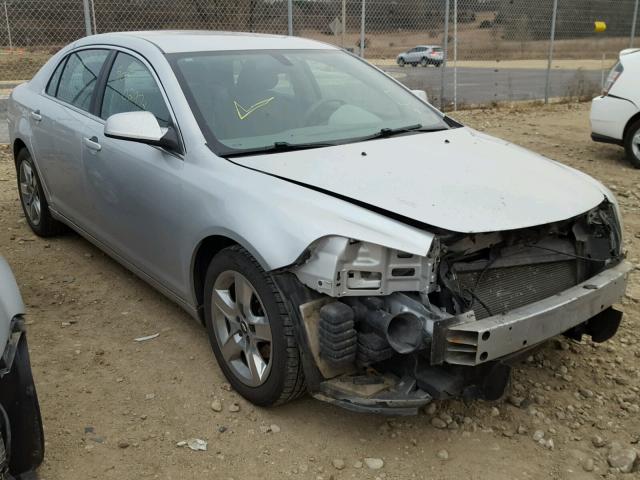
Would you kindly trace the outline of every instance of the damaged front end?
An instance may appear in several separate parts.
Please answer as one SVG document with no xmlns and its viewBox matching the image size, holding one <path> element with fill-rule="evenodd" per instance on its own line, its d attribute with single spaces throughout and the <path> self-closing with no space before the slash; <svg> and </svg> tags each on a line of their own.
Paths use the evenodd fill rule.
<svg viewBox="0 0 640 480">
<path fill-rule="evenodd" d="M 623 260 L 621 230 L 614 205 L 606 201 L 593 210 L 569 220 L 519 230 L 473 234 L 434 232 L 428 254 L 423 257 L 338 236 L 321 238 L 309 247 L 305 257 L 289 270 L 277 276 L 282 288 L 286 291 L 301 320 L 299 331 L 309 386 L 314 397 L 357 410 L 411 415 L 432 399 L 454 397 L 496 399 L 502 395 L 510 377 L 510 362 L 527 350 L 560 333 L 579 340 L 585 333 L 600 343 L 616 333 L 622 314 L 611 307 L 624 295 L 629 267 Z"/>
</svg>

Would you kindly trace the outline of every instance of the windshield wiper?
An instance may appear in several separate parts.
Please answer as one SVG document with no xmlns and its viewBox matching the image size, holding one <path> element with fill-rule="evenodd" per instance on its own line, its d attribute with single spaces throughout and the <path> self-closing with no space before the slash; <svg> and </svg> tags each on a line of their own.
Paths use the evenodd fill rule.
<svg viewBox="0 0 640 480">
<path fill-rule="evenodd" d="M 275 142 L 271 145 L 254 149 L 237 150 L 222 155 L 226 158 L 233 158 L 246 156 L 287 152 L 328 147 L 346 143 L 351 143 L 395 136 L 401 134 L 413 132 L 434 132 L 448 130 L 448 127 L 443 126 L 428 128 L 420 124 L 415 124 L 407 126 L 395 128 L 383 128 L 377 132 L 371 135 L 359 138 L 355 138 L 348 141 L 342 141 L 334 143 L 321 142 L 305 143 L 291 143 L 284 141 Z"/>
<path fill-rule="evenodd" d="M 401 134 L 412 132 L 435 132 L 449 129 L 446 127 L 442 127 L 426 128 L 419 124 L 415 124 L 407 126 L 395 128 L 384 128 L 380 130 L 376 133 L 372 135 L 363 138 L 360 140 L 364 141 L 382 138 L 386 138 Z"/>
<path fill-rule="evenodd" d="M 327 147 L 337 145 L 334 143 L 294 143 L 284 142 L 276 142 L 269 146 L 255 149 L 241 150 L 222 155 L 227 158 L 255 155 L 286 152 L 319 148 Z"/>
</svg>

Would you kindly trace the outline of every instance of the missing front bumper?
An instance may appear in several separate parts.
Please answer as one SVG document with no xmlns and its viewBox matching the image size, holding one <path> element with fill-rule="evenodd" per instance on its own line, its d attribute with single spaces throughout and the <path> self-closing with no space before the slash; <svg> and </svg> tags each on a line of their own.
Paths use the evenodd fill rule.
<svg viewBox="0 0 640 480">
<path fill-rule="evenodd" d="M 551 297 L 502 314 L 479 320 L 467 315 L 458 323 L 450 324 L 434 332 L 433 343 L 442 354 L 442 360 L 447 364 L 474 366 L 507 356 L 570 330 L 604 311 L 620 300 L 625 293 L 629 271 L 633 268 L 629 262 L 621 263 L 598 274 L 590 279 Z"/>
</svg>

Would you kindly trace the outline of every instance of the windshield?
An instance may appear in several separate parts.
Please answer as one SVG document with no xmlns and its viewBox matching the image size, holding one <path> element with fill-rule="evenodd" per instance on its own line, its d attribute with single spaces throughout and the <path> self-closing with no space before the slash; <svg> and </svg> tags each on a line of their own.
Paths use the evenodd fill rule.
<svg viewBox="0 0 640 480">
<path fill-rule="evenodd" d="M 210 147 L 219 155 L 265 150 L 276 145 L 312 145 L 325 146 L 362 140 L 374 136 L 382 130 L 410 134 L 422 130 L 449 129 L 441 113 L 427 105 L 401 86 L 364 62 L 340 50 L 270 50 L 265 51 L 204 52 L 172 54 L 169 59 Z"/>
</svg>

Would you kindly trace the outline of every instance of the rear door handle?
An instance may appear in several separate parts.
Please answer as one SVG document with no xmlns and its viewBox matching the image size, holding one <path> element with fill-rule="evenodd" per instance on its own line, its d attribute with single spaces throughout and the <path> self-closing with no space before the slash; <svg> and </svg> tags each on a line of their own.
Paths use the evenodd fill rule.
<svg viewBox="0 0 640 480">
<path fill-rule="evenodd" d="M 99 142 L 98 144 L 98 137 L 94 136 L 90 138 L 85 137 L 84 136 L 83 141 L 86 147 L 97 152 L 98 151 L 100 151 L 102 147 L 101 146 Z"/>
<path fill-rule="evenodd" d="M 31 116 L 36 122 L 40 122 L 42 119 L 42 115 L 41 115 L 39 110 L 37 110 L 31 112 Z"/>
</svg>

